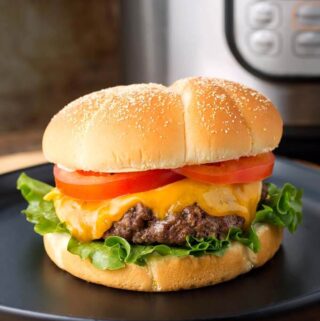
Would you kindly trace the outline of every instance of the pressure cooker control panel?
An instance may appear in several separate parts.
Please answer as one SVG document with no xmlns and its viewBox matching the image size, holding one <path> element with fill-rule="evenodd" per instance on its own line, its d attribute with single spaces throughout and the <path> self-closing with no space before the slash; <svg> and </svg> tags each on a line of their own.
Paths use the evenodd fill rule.
<svg viewBox="0 0 320 321">
<path fill-rule="evenodd" d="M 269 75 L 289 77 L 299 76 L 306 77 L 320 77 L 320 0 L 305 0 L 301 1 L 289 0 L 233 0 L 233 11 L 229 18 L 232 19 L 234 44 L 242 58 L 248 65 L 256 70 Z M 226 21 L 227 24 L 231 22 Z"/>
</svg>

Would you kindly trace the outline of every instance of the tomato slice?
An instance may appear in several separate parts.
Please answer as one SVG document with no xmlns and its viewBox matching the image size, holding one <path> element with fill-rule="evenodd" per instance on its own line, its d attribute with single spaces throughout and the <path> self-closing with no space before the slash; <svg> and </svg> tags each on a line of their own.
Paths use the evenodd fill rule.
<svg viewBox="0 0 320 321">
<path fill-rule="evenodd" d="M 262 180 L 264 179 L 272 174 L 275 158 L 274 154 L 270 152 L 251 157 L 243 157 L 238 160 L 233 160 L 216 163 L 200 165 L 187 166 L 173 170 L 177 173 L 198 181 L 209 183 L 225 184 L 248 183 Z"/>
<path fill-rule="evenodd" d="M 262 180 L 272 174 L 275 158 L 271 152 L 251 157 L 244 157 L 237 160 L 233 160 L 210 164 L 187 166 L 172 170 L 152 170 L 140 172 L 122 173 L 101 173 L 81 171 L 70 172 L 62 169 L 55 165 L 54 168 L 54 174 L 56 185 L 64 194 L 74 198 L 90 201 L 95 201 L 104 200 L 127 194 L 141 192 L 160 187 L 187 177 L 194 180 L 207 183 L 226 184 L 247 183 Z"/>
<path fill-rule="evenodd" d="M 140 172 L 122 173 L 102 173 L 79 171 L 70 172 L 62 169 L 55 165 L 54 168 L 54 174 L 56 186 L 65 194 L 71 197 L 84 200 L 93 201 L 104 200 L 131 193 L 141 192 L 152 189 L 174 182 L 183 178 L 181 175 L 170 170 L 152 170 Z"/>
</svg>

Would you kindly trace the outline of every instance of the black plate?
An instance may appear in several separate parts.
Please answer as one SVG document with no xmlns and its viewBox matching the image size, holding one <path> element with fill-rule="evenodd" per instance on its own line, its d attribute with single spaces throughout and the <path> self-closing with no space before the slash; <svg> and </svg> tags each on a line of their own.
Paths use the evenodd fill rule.
<svg viewBox="0 0 320 321">
<path fill-rule="evenodd" d="M 39 318 L 47 320 L 85 320 L 89 319 L 102 320 L 218 320 L 234 317 L 246 319 L 286 311 L 312 303 L 320 302 L 320 257 L 314 249 L 320 249 L 319 223 L 320 219 L 320 172 L 288 160 L 280 159 L 277 163 L 272 181 L 278 184 L 288 181 L 304 189 L 304 223 L 293 236 L 286 232 L 283 246 L 274 258 L 263 267 L 236 279 L 216 286 L 173 293 L 157 293 L 153 294 L 132 292 L 108 288 L 87 283 L 77 279 L 58 269 L 44 254 L 41 238 L 33 232 L 31 224 L 26 222 L 24 216 L 19 213 L 26 205 L 14 187 L 19 171 L 0 176 L 0 306 L 0 319 L 21 320 L 22 316 Z M 50 182 L 52 168 L 49 164 L 24 170 L 30 175 L 44 181 Z"/>
</svg>

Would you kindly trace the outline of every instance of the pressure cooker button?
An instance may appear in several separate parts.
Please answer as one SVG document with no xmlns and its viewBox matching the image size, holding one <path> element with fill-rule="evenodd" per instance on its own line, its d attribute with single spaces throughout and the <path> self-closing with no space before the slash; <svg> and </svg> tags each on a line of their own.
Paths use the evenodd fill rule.
<svg viewBox="0 0 320 321">
<path fill-rule="evenodd" d="M 259 30 L 252 33 L 249 39 L 249 43 L 250 47 L 255 53 L 259 54 L 263 54 L 272 55 L 278 52 L 279 51 L 280 43 L 278 35 L 274 32 L 269 30 Z"/>
<path fill-rule="evenodd" d="M 298 55 L 320 55 L 320 32 L 310 31 L 308 32 L 302 32 L 296 35 L 294 43 L 295 53 Z"/>
<path fill-rule="evenodd" d="M 249 22 L 252 27 L 265 27 L 272 24 L 273 26 L 275 22 L 277 22 L 279 15 L 278 8 L 274 5 L 268 2 L 260 2 L 252 5 L 249 10 Z"/>
<path fill-rule="evenodd" d="M 306 5 L 302 5 L 297 9 L 296 13 L 297 19 L 298 17 L 299 22 L 305 25 L 320 25 L 320 6 L 318 5 L 313 5 L 310 4 Z"/>
</svg>

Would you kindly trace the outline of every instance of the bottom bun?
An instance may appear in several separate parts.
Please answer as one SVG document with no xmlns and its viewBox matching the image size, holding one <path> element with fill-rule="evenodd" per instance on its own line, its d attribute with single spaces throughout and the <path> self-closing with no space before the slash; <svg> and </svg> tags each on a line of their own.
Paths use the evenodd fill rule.
<svg viewBox="0 0 320 321">
<path fill-rule="evenodd" d="M 155 292 L 162 291 L 174 291 L 178 290 L 202 287 L 215 284 L 229 280 L 249 271 L 253 268 L 261 266 L 270 259 L 271 259 L 279 248 L 282 240 L 282 229 L 270 225 L 262 224 L 257 229 L 257 234 L 261 243 L 261 248 L 258 253 L 254 253 L 247 247 L 237 242 L 233 242 L 222 257 L 211 255 L 204 255 L 200 257 L 188 256 L 184 257 L 164 256 L 154 256 L 149 259 L 147 265 L 143 266 L 139 266 L 134 264 L 129 264 L 124 268 L 112 271 L 108 270 L 100 270 L 96 268 L 87 260 L 82 260 L 79 256 L 74 255 L 67 251 L 67 246 L 69 238 L 67 234 L 52 233 L 44 235 L 44 244 L 46 252 L 54 263 L 60 268 L 79 278 L 91 282 L 111 287 L 130 290 Z"/>
</svg>

